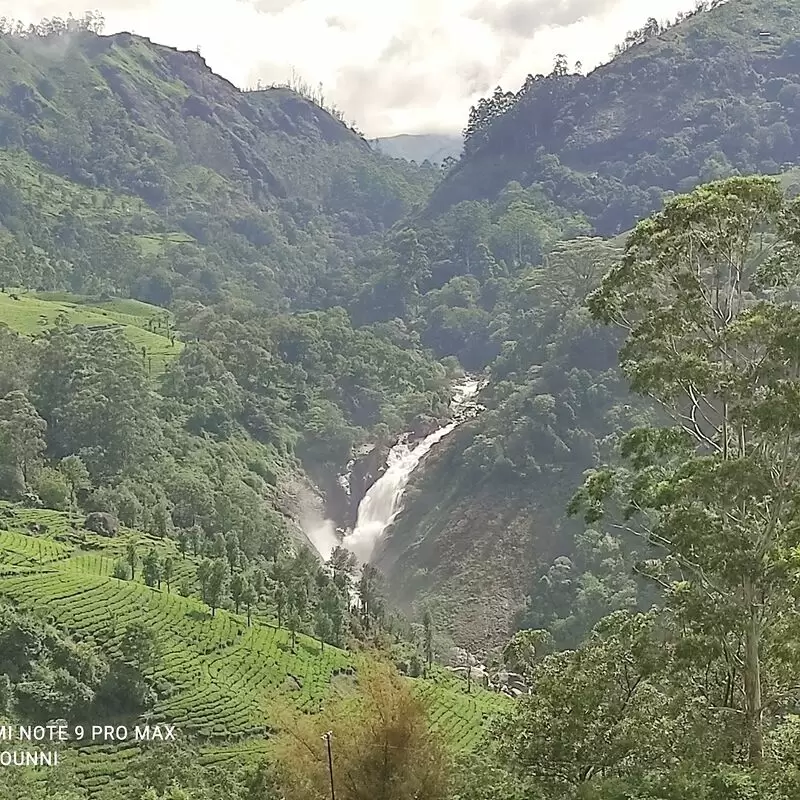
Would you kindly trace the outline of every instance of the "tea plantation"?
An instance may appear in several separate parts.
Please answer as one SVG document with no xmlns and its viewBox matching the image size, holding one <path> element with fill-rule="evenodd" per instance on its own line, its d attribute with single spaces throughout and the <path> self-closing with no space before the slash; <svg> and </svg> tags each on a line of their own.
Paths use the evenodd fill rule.
<svg viewBox="0 0 800 800">
<path fill-rule="evenodd" d="M 0 596 L 24 609 L 45 611 L 55 623 L 74 634 L 113 644 L 128 622 L 144 621 L 157 632 L 162 654 L 157 674 L 153 676 L 160 698 L 147 721 L 176 724 L 179 737 L 196 742 L 203 762 L 215 763 L 252 756 L 269 747 L 269 735 L 280 728 L 281 712 L 315 713 L 338 686 L 347 685 L 356 662 L 349 653 L 301 635 L 293 652 L 289 632 L 272 624 L 271 618 L 256 616 L 249 628 L 245 616 L 218 609 L 215 616 L 196 598 L 179 596 L 175 588 L 187 577 L 194 578 L 195 564 L 191 556 L 181 557 L 172 541 L 162 540 L 124 529 L 112 540 L 73 525 L 65 512 L 27 509 L 0 502 Z M 509 699 L 474 687 L 468 695 L 464 681 L 440 672 L 432 679 L 414 681 L 431 706 L 433 723 L 446 734 L 454 749 L 463 750 L 475 744 L 492 712 L 505 706 Z M 74 765 L 84 786 L 97 791 L 113 778 L 120 781 L 127 760 L 136 753 L 136 745 L 103 743 L 65 750 L 60 763 Z M 130 582 L 112 577 L 113 567 L 132 536 L 141 552 L 155 546 L 164 555 L 172 555 L 178 565 L 170 591 L 148 587 L 138 579 Z"/>
<path fill-rule="evenodd" d="M 179 339 L 170 340 L 164 310 L 138 301 L 117 299 L 105 300 L 64 293 L 46 293 L 32 294 L 10 291 L 0 294 L 0 323 L 23 335 L 32 336 L 40 333 L 52 326 L 60 315 L 65 315 L 70 325 L 82 325 L 92 328 L 115 326 L 121 328 L 127 337 L 144 356 L 146 368 L 155 376 L 162 374 L 168 363 L 180 354 L 183 344 Z"/>
</svg>

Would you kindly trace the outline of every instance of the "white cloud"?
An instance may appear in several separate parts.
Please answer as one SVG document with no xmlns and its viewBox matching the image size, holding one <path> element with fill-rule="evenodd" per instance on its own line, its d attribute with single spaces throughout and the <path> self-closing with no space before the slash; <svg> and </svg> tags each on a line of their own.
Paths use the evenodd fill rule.
<svg viewBox="0 0 800 800">
<path fill-rule="evenodd" d="M 528 73 L 547 72 L 559 51 L 589 68 L 603 61 L 628 30 L 642 25 L 646 17 L 669 18 L 694 6 L 693 0 L 651 0 L 646 5 L 637 0 L 373 0 L 108 0 L 100 5 L 108 33 L 129 30 L 183 50 L 199 46 L 210 67 L 240 87 L 287 79 L 293 70 L 311 85 L 323 84 L 325 94 L 370 137 L 404 132 L 457 131 L 463 127 L 470 105 L 499 85 L 516 91 Z M 3 0 L 1 13 L 28 22 L 55 15 L 79 14 L 72 0 Z"/>
</svg>

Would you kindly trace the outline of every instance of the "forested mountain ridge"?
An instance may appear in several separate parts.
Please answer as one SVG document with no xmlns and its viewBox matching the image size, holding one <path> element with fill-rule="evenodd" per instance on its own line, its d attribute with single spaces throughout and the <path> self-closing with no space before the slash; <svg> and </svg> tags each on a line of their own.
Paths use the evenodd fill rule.
<svg viewBox="0 0 800 800">
<path fill-rule="evenodd" d="M 298 98 L 284 91 L 245 95 L 218 83 L 196 56 L 51 20 L 30 31 L 3 28 L 2 132 L 14 140 L 0 157 L 0 482 L 0 724 L 85 717 L 177 722 L 184 736 L 174 748 L 68 743 L 59 770 L 5 772 L 9 800 L 306 800 L 335 795 L 343 800 L 621 800 L 795 800 L 800 794 L 797 602 L 800 570 L 798 460 L 800 203 L 796 179 L 736 178 L 701 186 L 616 238 L 597 236 L 595 184 L 531 177 L 511 145 L 513 173 L 491 198 L 458 202 L 437 215 L 412 213 L 433 173 L 378 157 L 317 109 L 280 117 Z M 411 476 L 401 513 L 364 566 L 343 546 L 324 561 L 295 541 L 290 495 L 303 491 L 311 466 L 333 479 L 346 478 L 360 444 L 381 443 L 380 454 L 404 431 L 438 429 L 462 366 L 480 375 L 479 407 Z M 625 150 L 604 163 L 598 193 L 629 187 L 615 172 Z M 694 26 L 736 5 L 733 1 L 667 31 L 686 43 Z M 662 33 L 648 24 L 618 55 L 623 62 Z M 262 102 L 275 112 L 262 130 L 243 121 Z M 560 58 L 555 75 L 532 82 L 540 88 L 573 81 Z M 743 58 L 748 61 L 771 38 L 758 36 Z M 232 138 L 255 137 L 241 158 Z M 463 681 L 433 663 L 449 657 Z M 86 141 L 100 146 L 95 177 Z M 304 146 L 316 175 L 302 176 Z M 748 130 L 733 128 L 748 154 Z"/>
<path fill-rule="evenodd" d="M 494 201 L 509 181 L 542 186 L 547 197 L 571 213 L 582 212 L 600 235 L 613 235 L 631 227 L 635 220 L 658 208 L 665 192 L 682 192 L 699 183 L 738 173 L 777 173 L 785 163 L 795 163 L 800 155 L 800 140 L 794 133 L 800 113 L 800 8 L 790 0 L 728 0 L 665 29 L 653 19 L 625 43 L 623 52 L 585 76 L 571 73 L 565 58 L 558 59 L 551 75 L 530 76 L 519 92 L 497 92 L 474 108 L 467 125 L 464 156 L 435 190 L 423 218 L 434 218 L 465 199 Z"/>
<path fill-rule="evenodd" d="M 6 212 L 16 218 L 10 227 L 18 246 L 36 238 L 38 262 L 30 265 L 32 287 L 46 280 L 46 288 L 85 292 L 98 288 L 136 294 L 142 300 L 165 304 L 175 297 L 214 301 L 232 293 L 278 307 L 288 302 L 301 306 L 331 305 L 349 293 L 337 284 L 352 278 L 353 268 L 342 267 L 368 250 L 370 241 L 426 197 L 437 174 L 373 152 L 366 141 L 326 111 L 291 90 L 276 89 L 243 92 L 210 70 L 197 52 L 182 52 L 127 33 L 104 36 L 84 28 L 63 30 L 61 25 L 45 23 L 24 33 L 6 24 L 0 40 L 0 148 L 27 153 L 44 169 L 81 186 L 132 198 L 127 214 L 118 215 L 111 230 L 102 213 L 65 220 L 78 238 L 88 226 L 82 248 L 91 278 L 59 262 L 81 260 L 58 251 L 64 244 L 51 219 L 29 220 L 36 208 L 19 211 L 27 190 L 7 170 L 4 191 Z M 113 275 L 104 274 L 96 249 L 117 248 L 121 263 Z M 145 236 L 156 240 L 144 253 L 130 240 Z"/>
</svg>

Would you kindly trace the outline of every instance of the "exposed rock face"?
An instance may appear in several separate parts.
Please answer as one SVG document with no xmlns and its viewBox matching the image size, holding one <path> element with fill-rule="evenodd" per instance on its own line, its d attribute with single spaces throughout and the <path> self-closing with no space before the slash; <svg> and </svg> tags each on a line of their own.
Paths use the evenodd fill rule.
<svg viewBox="0 0 800 800">
<path fill-rule="evenodd" d="M 359 505 L 369 489 L 386 470 L 386 460 L 390 448 L 384 444 L 379 444 L 373 447 L 365 446 L 348 465 L 342 465 L 340 475 L 334 475 L 330 470 L 321 468 L 313 464 L 306 465 L 306 471 L 317 487 L 315 491 L 323 500 L 319 512 L 325 519 L 334 520 L 337 527 L 344 529 L 352 529 L 356 523 Z M 346 488 L 339 479 L 347 472 Z"/>
<path fill-rule="evenodd" d="M 285 475 L 280 483 L 279 507 L 291 524 L 291 532 L 298 541 L 317 552 L 317 545 L 309 536 L 309 531 L 317 522 L 321 523 L 325 519 L 324 508 L 324 501 L 320 492 L 305 475 L 298 474 L 291 476 Z"/>
<path fill-rule="evenodd" d="M 347 527 L 355 526 L 359 504 L 369 489 L 386 470 L 386 462 L 390 447 L 385 444 L 379 444 L 367 453 L 356 459 L 353 465 L 350 480 L 350 503 Z"/>
<path fill-rule="evenodd" d="M 478 482 L 468 491 L 451 480 L 458 467 L 448 462 L 459 452 L 458 433 L 430 452 L 427 459 L 413 475 L 405 494 L 404 509 L 394 524 L 389 527 L 372 561 L 386 576 L 391 599 L 407 611 L 415 615 L 427 601 L 433 605 L 436 627 L 449 635 L 456 644 L 475 653 L 504 644 L 513 631 L 513 618 L 524 605 L 528 583 L 536 558 L 548 556 L 550 526 L 538 507 L 537 501 L 528 494 L 500 493 Z M 461 435 L 472 436 L 466 424 Z"/>
<path fill-rule="evenodd" d="M 111 537 L 116 536 L 119 530 L 119 521 L 113 514 L 106 512 L 93 512 L 86 516 L 84 524 L 85 528 L 101 535 Z"/>
</svg>

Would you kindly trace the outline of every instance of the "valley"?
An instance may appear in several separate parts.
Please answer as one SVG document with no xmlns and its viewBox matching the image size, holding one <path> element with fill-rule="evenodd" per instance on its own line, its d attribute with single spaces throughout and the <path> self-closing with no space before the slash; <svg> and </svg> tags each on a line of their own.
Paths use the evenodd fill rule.
<svg viewBox="0 0 800 800">
<path fill-rule="evenodd" d="M 0 18 L 0 724 L 175 724 L 177 743 L 66 742 L 57 769 L 0 768 L 0 800 L 321 800 L 334 791 L 339 800 L 795 800 L 800 794 L 796 673 L 798 573 L 797 305 L 800 256 L 800 10 L 789 0 L 711 0 L 671 21 L 648 20 L 587 74 L 558 54 L 551 71 L 479 100 L 465 121 L 463 140 L 430 134 L 369 140 L 306 86 L 241 89 L 212 70 L 201 55 L 126 32 L 106 34 L 97 14 L 24 24 Z"/>
</svg>

